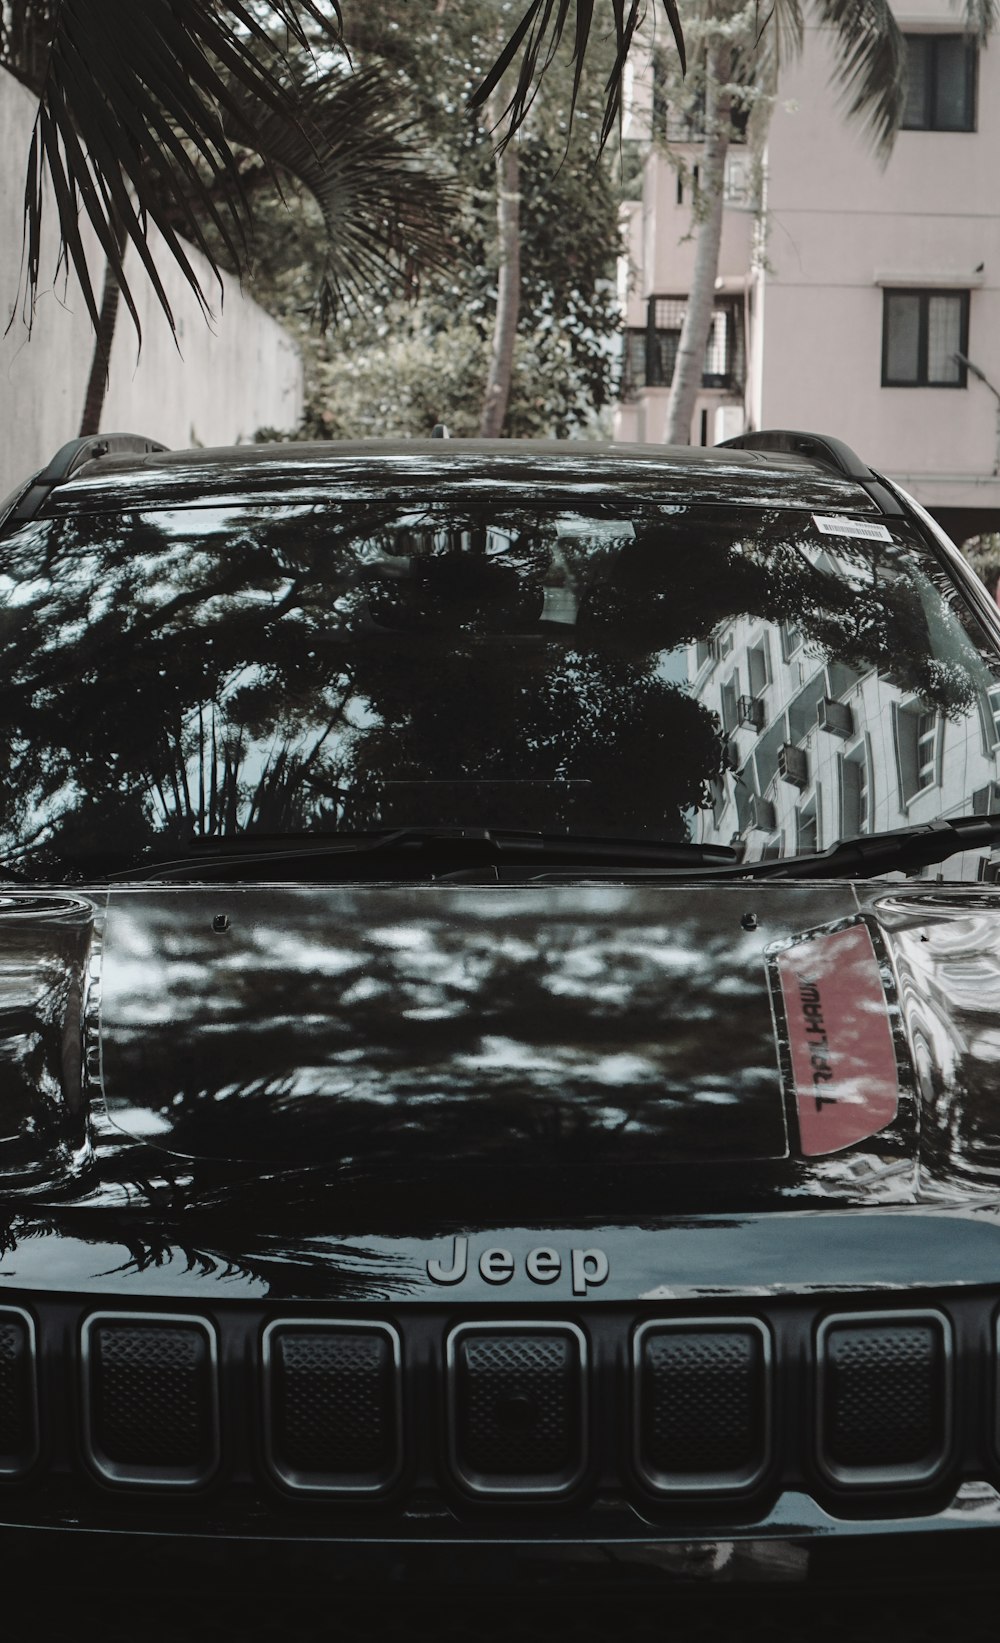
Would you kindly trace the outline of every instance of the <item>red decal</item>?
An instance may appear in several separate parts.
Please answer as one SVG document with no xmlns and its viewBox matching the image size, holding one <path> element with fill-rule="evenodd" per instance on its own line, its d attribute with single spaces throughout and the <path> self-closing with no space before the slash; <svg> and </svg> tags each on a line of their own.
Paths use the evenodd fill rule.
<svg viewBox="0 0 1000 1643">
<path fill-rule="evenodd" d="M 803 1155 L 812 1156 L 840 1151 L 880 1131 L 895 1119 L 898 1099 L 897 1066 L 884 992 L 871 936 L 863 924 L 794 945 L 777 956 L 785 1009 Z"/>
</svg>

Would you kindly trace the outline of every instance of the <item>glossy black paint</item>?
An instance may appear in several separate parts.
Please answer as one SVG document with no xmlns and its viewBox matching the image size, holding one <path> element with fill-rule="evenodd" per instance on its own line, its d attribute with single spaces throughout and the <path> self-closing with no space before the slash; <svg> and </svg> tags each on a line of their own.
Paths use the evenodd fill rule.
<svg viewBox="0 0 1000 1643">
<path fill-rule="evenodd" d="M 514 1175 L 541 1165 L 614 1177 L 632 1164 L 670 1169 L 699 1159 L 731 1164 L 787 1156 L 788 1142 L 763 953 L 768 944 L 791 939 L 801 894 L 764 892 L 756 931 L 740 928 L 748 893 L 742 886 L 376 885 L 113 890 L 108 897 L 102 968 L 102 1069 L 107 1116 L 123 1131 L 181 1156 L 284 1165 L 323 1162 L 346 1182 L 374 1177 L 405 1156 L 411 1170 L 486 1167 Z M 854 913 L 850 886 L 819 891 L 810 908 L 818 924 Z M 588 1199 L 591 1215 L 617 1208 L 610 1198 Z"/>
<path fill-rule="evenodd" d="M 5 892 L 0 899 L 0 1189 L 0 1305 L 25 1309 L 44 1335 L 43 1390 L 57 1414 L 36 1478 L 0 1488 L 0 1522 L 28 1530 L 191 1536 L 394 1557 L 411 1578 L 439 1554 L 451 1579 L 475 1559 L 564 1581 L 595 1556 L 624 1576 L 803 1579 L 823 1572 L 825 1546 L 838 1541 L 856 1570 L 861 1542 L 965 1541 L 1000 1526 L 993 1370 L 1000 1291 L 999 896 L 995 891 L 863 883 L 676 884 L 651 874 L 538 878 L 471 873 L 461 882 L 132 886 Z M 444 1479 L 438 1494 L 351 1514 L 284 1512 L 234 1472 L 218 1496 L 176 1507 L 120 1495 L 80 1467 L 72 1377 L 87 1312 L 122 1309 L 213 1318 L 230 1342 L 223 1365 L 235 1389 L 268 1323 L 283 1317 L 383 1319 L 423 1350 L 422 1374 L 450 1328 L 468 1321 L 550 1317 L 623 1353 L 637 1324 L 664 1316 L 742 1314 L 776 1324 L 795 1310 L 791 1363 L 806 1363 L 818 1320 L 833 1310 L 945 1306 L 960 1320 L 962 1385 L 975 1387 L 961 1430 L 977 1433 L 926 1497 L 862 1507 L 835 1499 L 806 1453 L 800 1475 L 744 1504 L 673 1515 L 653 1507 L 634 1480 L 616 1494 L 596 1469 L 562 1518 L 523 1510 L 476 1515 Z M 374 460 L 371 449 L 187 453 L 105 465 L 51 496 L 51 516 L 256 496 L 307 503 L 337 492 L 425 496 L 429 487 L 574 497 L 582 482 L 552 450 L 434 444 Z M 842 1152 L 803 1157 L 789 1038 L 774 969 L 788 946 L 854 927 L 870 932 L 898 1084 L 896 1117 Z M 720 503 L 873 511 L 861 486 L 792 459 L 728 453 L 707 458 Z M 595 452 L 589 482 L 686 495 L 696 453 Z M 792 1438 L 809 1428 L 809 1385 L 793 1376 Z M 254 1423 L 245 1391 L 223 1402 L 223 1419 L 244 1430 Z M 604 1388 L 619 1386 L 610 1349 L 599 1359 Z M 436 1415 L 418 1438 L 432 1467 Z"/>
<path fill-rule="evenodd" d="M 0 1119 L 0 1189 L 43 1188 L 80 1172 L 91 1156 L 84 1063 L 85 1049 L 84 1013 L 93 943 L 95 906 L 86 896 L 20 893 L 9 896 L 0 893 L 0 1077 L 3 1091 Z"/>
<path fill-rule="evenodd" d="M 991 996 L 981 985 L 1000 946 L 1000 897 L 988 891 L 856 885 L 684 885 L 632 881 L 571 885 L 157 886 L 3 898 L 4 948 L 24 969 L 64 920 L 84 934 L 63 961 L 67 974 L 86 977 L 79 1047 L 91 1105 L 91 1155 L 66 1170 L 61 1190 L 35 1190 L 8 1219 L 0 1268 L 0 1302 L 39 1314 L 76 1296 L 90 1309 L 160 1309 L 212 1316 L 250 1305 L 263 1322 L 286 1314 L 417 1320 L 430 1306 L 461 1321 L 526 1315 L 593 1324 L 723 1308 L 758 1315 L 808 1298 L 824 1313 L 863 1305 L 952 1304 L 987 1319 L 1000 1296 L 1000 1205 L 994 1185 L 997 1141 L 990 1128 Z M 786 943 L 863 922 L 878 935 L 887 1010 L 899 1045 L 900 1118 L 844 1155 L 796 1157 L 794 1115 L 782 1086 L 767 970 Z M 635 1507 L 567 1509 L 553 1566 L 569 1571 L 584 1548 L 611 1548 L 625 1580 L 633 1558 L 652 1558 L 661 1579 L 740 1569 L 740 1578 L 813 1578 L 824 1563 L 814 1550 L 837 1538 L 855 1560 L 859 1538 L 1000 1525 L 1000 1495 L 985 1481 L 950 1483 L 948 1497 L 846 1515 L 822 1493 L 792 1488 L 744 1509 L 649 1523 Z M 385 1510 L 362 1531 L 330 1519 L 247 1518 L 234 1501 L 168 1521 L 166 1532 L 194 1536 L 217 1532 L 333 1548 L 347 1536 L 410 1547 L 513 1546 L 518 1524 Z M 580 1043 L 614 1056 L 639 1028 L 658 1045 L 657 1073 L 683 1109 L 650 1107 L 641 1080 L 574 1091 L 586 1118 L 573 1168 L 551 1149 L 568 1124 L 566 1078 L 540 1072 Z M 745 1089 L 740 1129 L 713 1128 L 726 1103 L 698 1101 L 720 999 L 730 1001 L 733 1036 L 718 1066 L 770 1061 L 768 1081 Z M 127 1527 L 117 1508 L 69 1492 L 60 1508 L 28 1489 L 7 1522 L 86 1525 L 113 1536 Z M 372 1141 L 372 1109 L 404 1125 L 416 1047 L 438 1100 L 419 1103 L 421 1148 Z M 475 1049 L 486 1021 L 508 1045 L 487 1098 L 494 1122 L 476 1131 Z M 225 1114 L 206 1133 L 180 1112 L 188 1068 L 210 1068 Z M 361 972 L 382 984 L 385 1009 L 365 1038 L 343 999 Z M 337 1079 L 361 1062 L 379 1099 L 364 1120 L 338 1110 Z M 603 1149 L 609 1099 L 642 1126 L 642 1148 Z M 547 955 L 516 992 L 498 956 Z M 300 1112 L 313 1140 L 310 1157 L 280 1143 Z M 546 1522 L 520 1510 L 520 1534 L 544 1546 Z M 432 1034 L 429 1066 L 419 1023 L 450 1021 L 453 1041 Z M 180 1138 L 208 1135 L 197 1157 L 179 1151 Z M 601 1023 L 597 1041 L 577 1035 L 584 1014 Z M 534 1076 L 509 1079 L 518 1048 Z M 138 1521 L 162 1524 L 162 1508 L 149 1504 Z M 684 1009 L 655 1008 L 683 987 Z"/>
<path fill-rule="evenodd" d="M 535 498 L 579 500 L 583 494 L 622 486 L 640 497 L 645 491 L 689 499 L 693 480 L 700 495 L 720 504 L 841 509 L 878 513 L 877 505 L 858 482 L 793 456 L 717 449 L 587 445 L 585 476 L 580 473 L 579 447 L 544 441 L 407 440 L 404 444 L 377 441 L 331 444 L 249 444 L 232 449 L 167 452 L 142 458 L 108 458 L 83 470 L 70 485 L 53 490 L 43 517 L 124 507 L 191 504 L 269 495 L 284 503 L 336 500 L 341 493 L 354 499 L 384 498 L 388 487 L 399 502 L 454 488 L 471 501 L 479 489 L 526 502 Z"/>
<path fill-rule="evenodd" d="M 602 1249 L 611 1266 L 600 1299 L 782 1287 L 989 1281 L 1000 1143 L 993 1126 L 994 1001 L 987 985 L 1000 951 L 1000 899 L 995 892 L 837 885 L 606 883 L 524 885 L 205 886 L 81 891 L 70 903 L 87 945 L 64 958 L 57 996 L 84 977 L 75 1053 L 61 1024 L 61 1065 L 85 1065 L 91 1120 L 87 1147 L 68 1158 L 57 1190 L 12 1182 L 50 1205 L 52 1235 L 136 1240 L 135 1271 L 156 1270 L 181 1248 L 205 1253 L 204 1270 L 262 1263 L 284 1294 L 299 1251 L 310 1282 L 407 1296 L 456 1265 L 455 1236 L 467 1238 L 467 1277 L 439 1291 L 496 1296 L 480 1265 L 488 1249 L 510 1250 L 512 1270 L 496 1265 L 505 1297 L 537 1297 L 548 1285 L 527 1271 L 531 1249 L 556 1249 L 558 1293 L 572 1294 L 573 1250 Z M 807 1159 L 798 1153 L 794 1102 L 780 1075 L 782 1022 L 769 997 L 768 967 L 789 942 L 863 922 L 879 936 L 886 1014 L 896 1038 L 899 1105 L 895 1122 L 845 1151 Z M 11 895 L 0 912 L 6 950 L 23 974 L 64 916 L 68 898 Z M 35 1036 L 26 1031 L 8 1042 L 21 1079 L 33 1077 Z M 915 1238 L 917 1220 L 938 1233 Z M 742 925 L 751 900 L 756 927 Z"/>
</svg>

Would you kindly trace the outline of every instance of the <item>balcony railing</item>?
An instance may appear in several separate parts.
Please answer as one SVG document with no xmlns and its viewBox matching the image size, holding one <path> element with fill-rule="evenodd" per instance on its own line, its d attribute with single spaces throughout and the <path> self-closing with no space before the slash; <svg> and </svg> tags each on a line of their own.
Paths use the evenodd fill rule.
<svg viewBox="0 0 1000 1643">
<path fill-rule="evenodd" d="M 649 298 L 647 323 L 644 328 L 633 327 L 626 330 L 620 397 L 627 400 L 643 389 L 669 387 L 672 381 L 687 305 L 686 297 L 655 297 Z M 716 302 L 703 365 L 702 387 L 720 389 L 736 394 L 742 394 L 745 371 L 745 349 L 741 300 L 729 298 Z"/>
</svg>

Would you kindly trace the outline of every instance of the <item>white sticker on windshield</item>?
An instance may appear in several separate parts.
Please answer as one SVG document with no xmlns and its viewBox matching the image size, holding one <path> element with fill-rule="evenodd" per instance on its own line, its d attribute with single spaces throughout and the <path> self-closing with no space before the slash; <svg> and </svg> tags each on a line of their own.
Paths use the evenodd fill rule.
<svg viewBox="0 0 1000 1643">
<path fill-rule="evenodd" d="M 890 532 L 885 526 L 873 521 L 862 520 L 847 516 L 825 516 L 813 515 L 813 521 L 817 529 L 825 535 L 832 536 L 858 538 L 877 541 L 892 542 L 893 538 Z"/>
</svg>

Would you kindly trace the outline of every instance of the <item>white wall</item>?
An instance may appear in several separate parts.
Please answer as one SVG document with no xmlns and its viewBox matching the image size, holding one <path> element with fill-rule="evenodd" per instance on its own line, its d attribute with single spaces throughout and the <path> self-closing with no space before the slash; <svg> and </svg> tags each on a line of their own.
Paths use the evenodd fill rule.
<svg viewBox="0 0 1000 1643">
<path fill-rule="evenodd" d="M 838 435 L 931 507 L 1000 508 L 1000 409 L 990 389 L 970 373 L 966 388 L 882 387 L 883 291 L 888 284 L 970 290 L 969 355 L 1000 392 L 1000 39 L 979 53 L 976 132 L 900 131 L 889 164 L 882 166 L 843 111 L 843 92 L 830 81 L 835 62 L 830 33 L 812 22 L 806 29 L 803 57 L 783 70 L 768 137 L 765 179 L 766 256 L 755 260 L 749 213 L 727 208 L 721 273 L 734 289 L 739 273 L 753 279 L 747 335 L 747 409 L 751 426 L 808 429 Z M 626 324 L 643 323 L 643 295 L 689 288 L 692 250 L 685 207 L 676 205 L 676 183 L 664 157 L 651 153 L 646 163 L 640 230 L 634 207 L 628 223 L 633 272 Z M 958 32 L 962 15 L 945 0 L 896 0 L 896 16 L 905 32 Z M 648 391 L 616 413 L 616 438 L 662 440 L 665 413 L 654 392 Z"/>
<path fill-rule="evenodd" d="M 179 349 L 134 256 L 127 265 L 141 317 L 143 340 L 138 360 L 135 331 L 123 304 L 115 337 L 103 428 L 141 432 L 173 447 L 224 444 L 251 439 L 259 426 L 294 430 L 302 411 L 302 368 L 298 350 L 285 330 L 242 294 L 237 281 L 226 277 L 223 302 L 202 258 L 189 251 L 216 316 L 209 327 L 182 275 L 152 235 L 150 242 L 177 320 Z M 50 201 L 48 230 L 43 235 L 40 294 L 30 338 L 19 308 L 6 334 L 0 334 L 0 498 L 78 433 L 93 348 L 93 331 L 79 287 L 56 275 L 56 238 Z M 24 173 L 34 114 L 34 98 L 9 75 L 0 74 L 0 332 L 17 303 L 21 258 Z M 86 229 L 99 302 L 104 267 L 96 241 Z"/>
<path fill-rule="evenodd" d="M 1000 506 L 1000 481 L 992 473 L 998 458 L 996 399 L 971 375 L 966 388 L 881 387 L 883 286 L 911 284 L 971 290 L 968 355 L 1000 389 L 1000 205 L 996 189 L 1000 141 L 1000 50 L 996 42 L 980 52 L 976 132 L 899 131 L 889 163 L 883 169 L 842 113 L 839 92 L 829 84 L 833 59 L 826 31 L 810 26 L 801 62 L 784 72 L 769 135 L 767 159 L 767 263 L 755 422 L 757 426 L 813 428 L 841 436 L 873 465 L 902 480 L 928 505 Z M 960 17 L 940 0 L 907 0 L 906 14 L 896 10 L 904 30 L 936 25 L 949 33 L 960 30 Z"/>
</svg>

